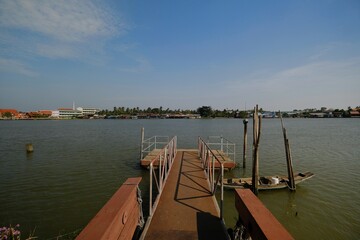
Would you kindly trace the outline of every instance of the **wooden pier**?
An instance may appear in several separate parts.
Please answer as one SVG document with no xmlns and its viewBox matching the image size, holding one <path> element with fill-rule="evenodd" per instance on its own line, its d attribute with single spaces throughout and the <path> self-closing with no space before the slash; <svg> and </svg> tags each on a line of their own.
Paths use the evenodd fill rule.
<svg viewBox="0 0 360 240">
<path fill-rule="evenodd" d="M 220 214 L 215 197 L 213 195 L 206 177 L 201 161 L 198 156 L 198 150 L 178 150 L 175 159 L 159 201 L 158 206 L 148 225 L 144 230 L 143 239 L 227 239 L 225 227 L 220 217 Z"/>
<path fill-rule="evenodd" d="M 126 181 L 108 202 L 88 224 L 76 239 L 96 240 L 101 239 L 122 239 L 126 240 L 135 239 L 147 240 L 158 239 L 169 239 L 173 240 L 182 239 L 230 239 L 223 220 L 223 203 L 224 199 L 223 190 L 224 165 L 214 151 L 199 137 L 198 149 L 182 150 L 177 150 L 177 137 L 174 137 L 149 163 L 150 176 L 149 207 L 149 215 L 145 225 L 142 210 L 142 202 L 138 186 L 141 178 L 131 178 Z M 240 191 L 235 191 L 236 206 L 239 216 L 240 227 L 245 227 L 246 231 L 254 239 L 293 239 L 289 233 L 283 227 L 262 204 L 258 198 L 249 191 Z M 215 193 L 218 188 L 220 199 L 216 200 Z M 216 162 L 220 168 L 215 170 Z M 139 238 L 139 229 L 143 230 Z M 158 167 L 153 166 L 157 160 Z M 152 194 L 158 192 L 154 199 Z"/>
</svg>

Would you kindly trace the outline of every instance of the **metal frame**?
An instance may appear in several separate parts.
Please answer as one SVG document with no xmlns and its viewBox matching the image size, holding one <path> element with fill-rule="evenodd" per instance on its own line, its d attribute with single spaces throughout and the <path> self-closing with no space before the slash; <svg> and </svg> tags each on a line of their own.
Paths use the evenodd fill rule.
<svg viewBox="0 0 360 240">
<path fill-rule="evenodd" d="M 236 162 L 236 150 L 235 143 L 234 143 L 227 139 L 221 136 L 208 136 L 207 143 L 207 145 L 213 149 L 214 150 L 220 150 L 230 157 L 230 159 L 234 162 Z"/>
<path fill-rule="evenodd" d="M 153 136 L 149 138 L 145 139 L 144 140 L 142 135 L 141 148 L 141 154 L 140 159 L 141 159 L 153 150 L 156 149 L 161 149 L 169 143 L 169 136 Z"/>
<path fill-rule="evenodd" d="M 221 197 L 220 195 L 220 218 L 223 219 L 223 213 L 224 191 L 223 183 L 224 173 L 224 167 L 223 163 L 219 160 L 213 152 L 213 151 L 207 143 L 200 137 L 198 139 L 198 143 L 199 155 L 202 161 L 203 167 L 208 181 L 210 185 L 211 192 L 213 196 L 215 195 L 216 191 L 220 184 Z M 216 160 L 220 166 L 220 171 L 218 171 L 218 174 L 215 181 L 215 164 Z"/>
<path fill-rule="evenodd" d="M 151 161 L 150 166 L 150 190 L 149 195 L 150 193 L 149 202 L 149 217 L 151 217 L 156 208 L 169 173 L 176 155 L 177 149 L 177 138 L 175 135 L 163 148 L 157 156 Z M 158 192 L 153 205 L 153 196 L 152 198 L 153 190 L 153 179 L 155 180 L 156 186 Z M 154 168 L 154 164 L 158 160 L 159 164 L 158 168 Z M 156 143 L 156 135 L 155 137 L 155 145 Z"/>
</svg>

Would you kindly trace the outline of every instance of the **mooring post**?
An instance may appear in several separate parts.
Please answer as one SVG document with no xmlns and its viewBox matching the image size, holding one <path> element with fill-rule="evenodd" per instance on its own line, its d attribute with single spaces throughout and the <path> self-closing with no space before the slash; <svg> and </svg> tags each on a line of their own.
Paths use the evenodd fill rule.
<svg viewBox="0 0 360 240">
<path fill-rule="evenodd" d="M 295 181 L 294 178 L 292 162 L 292 157 L 291 153 L 290 144 L 288 139 L 286 139 L 287 150 L 288 154 L 288 167 L 290 188 L 290 190 L 295 191 L 296 189 Z"/>
<path fill-rule="evenodd" d="M 254 108 L 253 121 L 253 160 L 252 179 L 252 190 L 255 195 L 258 195 L 258 185 L 259 175 L 258 169 L 259 169 L 258 165 L 259 157 L 259 143 L 261 132 L 261 116 L 259 119 L 258 110 L 258 105 Z"/>
<path fill-rule="evenodd" d="M 248 119 L 244 119 L 243 121 L 244 127 L 244 133 L 243 148 L 243 168 L 246 168 L 246 157 L 247 141 L 247 127 Z"/>
<path fill-rule="evenodd" d="M 289 181 L 288 186 L 290 190 L 295 191 L 296 189 L 296 187 L 294 179 L 292 163 L 291 150 L 290 151 L 289 139 L 288 141 L 286 130 L 284 126 L 282 116 L 280 110 L 279 112 L 279 117 L 280 117 L 283 134 L 285 149 L 286 159 L 287 163 L 288 179 Z"/>
<path fill-rule="evenodd" d="M 144 135 L 144 127 L 142 127 L 141 130 L 141 139 L 140 154 L 140 160 L 144 159 L 143 158 L 143 149 Z"/>
<path fill-rule="evenodd" d="M 26 152 L 28 153 L 32 153 L 34 151 L 33 146 L 30 142 L 29 144 L 26 144 Z"/>
</svg>

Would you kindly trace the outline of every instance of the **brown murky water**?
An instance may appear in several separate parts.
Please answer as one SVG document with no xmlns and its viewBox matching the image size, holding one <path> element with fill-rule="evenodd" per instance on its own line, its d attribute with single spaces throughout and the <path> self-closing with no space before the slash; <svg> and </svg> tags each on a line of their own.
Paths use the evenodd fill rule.
<svg viewBox="0 0 360 240">
<path fill-rule="evenodd" d="M 237 144 L 237 161 L 242 162 L 242 145 L 243 125 L 240 119 L 202 120 L 84 120 L 62 121 L 0 121 L 0 226 L 19 223 L 24 237 L 35 228 L 35 235 L 42 239 L 47 239 L 80 229 L 88 222 L 128 177 L 143 176 L 142 187 L 146 207 L 146 197 L 148 178 L 148 172 L 139 168 L 139 154 L 140 128 L 145 127 L 145 136 L 160 135 L 177 135 L 179 148 L 196 148 L 197 136 L 207 136 L 222 135 Z M 315 177 L 299 185 L 295 193 L 291 193 L 287 190 L 260 192 L 259 198 L 265 204 L 296 239 L 360 239 L 360 119 L 284 119 L 292 150 L 294 171 L 311 171 L 315 173 Z M 279 119 L 264 119 L 260 147 L 260 175 L 286 174 L 286 166 L 282 135 Z M 232 191 L 225 191 L 225 221 L 230 228 L 235 224 L 236 215 Z M 239 167 L 226 176 L 251 176 L 251 146 L 249 145 L 248 164 L 245 170 Z M 34 152 L 27 155 L 25 148 L 26 143 L 33 143 Z"/>
</svg>

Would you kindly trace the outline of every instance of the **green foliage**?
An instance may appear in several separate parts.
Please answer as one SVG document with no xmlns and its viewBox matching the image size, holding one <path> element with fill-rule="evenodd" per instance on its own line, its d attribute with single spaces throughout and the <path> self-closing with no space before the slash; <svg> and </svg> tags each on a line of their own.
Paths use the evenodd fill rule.
<svg viewBox="0 0 360 240">
<path fill-rule="evenodd" d="M 2 114 L 2 117 L 7 118 L 12 118 L 12 114 L 10 112 L 6 112 Z"/>
<path fill-rule="evenodd" d="M 187 110 L 177 109 L 173 110 L 168 108 L 164 109 L 161 105 L 160 107 L 150 108 L 152 107 L 141 109 L 138 107 L 131 108 L 127 107 L 113 107 L 112 111 L 107 109 L 99 111 L 99 115 L 114 116 L 152 116 L 163 117 L 164 115 L 179 114 L 199 114 L 203 118 L 250 118 L 250 111 L 243 111 L 230 109 L 216 110 L 218 109 L 213 110 L 211 106 L 203 106 L 196 109 L 198 110 Z M 301 110 L 296 109 L 291 113 L 282 112 L 282 117 L 302 117 L 304 118 L 311 117 L 310 113 L 319 113 L 324 111 L 325 107 L 324 106 L 322 110 L 318 110 L 314 108 Z M 332 111 L 334 117 L 351 117 L 350 113 L 351 107 L 348 107 L 346 110 L 342 109 L 336 109 Z M 263 113 L 268 112 L 260 107 L 259 112 Z"/>
<path fill-rule="evenodd" d="M 212 117 L 214 113 L 211 107 L 212 106 L 201 106 L 203 107 L 199 107 L 197 110 L 197 111 L 200 115 L 200 116 L 205 118 Z"/>
</svg>

